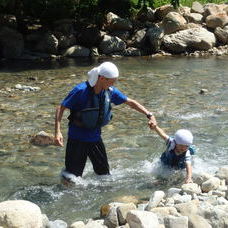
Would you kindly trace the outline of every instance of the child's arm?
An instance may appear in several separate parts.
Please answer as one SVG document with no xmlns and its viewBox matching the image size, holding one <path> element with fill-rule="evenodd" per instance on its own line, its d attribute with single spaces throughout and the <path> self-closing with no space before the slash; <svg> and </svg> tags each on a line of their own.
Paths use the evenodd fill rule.
<svg viewBox="0 0 228 228">
<path fill-rule="evenodd" d="M 155 130 L 158 135 L 166 141 L 168 140 L 169 136 L 165 133 L 163 129 L 162 129 L 156 125 L 150 125 L 150 122 L 149 124 L 150 128 Z"/>
<path fill-rule="evenodd" d="M 193 182 L 192 179 L 192 167 L 191 163 L 186 162 L 186 170 L 187 174 L 185 179 L 185 183 L 192 183 Z"/>
</svg>

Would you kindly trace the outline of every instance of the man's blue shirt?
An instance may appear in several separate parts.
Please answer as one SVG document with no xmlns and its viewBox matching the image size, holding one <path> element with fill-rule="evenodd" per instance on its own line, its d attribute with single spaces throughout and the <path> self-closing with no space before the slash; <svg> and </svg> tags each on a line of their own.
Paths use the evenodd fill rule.
<svg viewBox="0 0 228 228">
<path fill-rule="evenodd" d="M 78 111 L 79 111 L 85 108 L 90 94 L 90 88 L 86 82 L 82 82 L 74 87 L 73 89 L 68 95 L 62 102 L 61 105 L 71 110 Z M 69 124 L 68 136 L 69 138 L 87 142 L 95 142 L 101 140 L 101 128 L 90 129 L 78 127 L 77 126 L 73 124 Z M 127 101 L 127 96 L 118 90 L 116 87 L 112 86 L 111 88 L 110 86 L 110 93 L 111 103 L 118 105 L 123 103 Z M 101 93 L 96 96 L 101 96 L 102 91 Z"/>
</svg>

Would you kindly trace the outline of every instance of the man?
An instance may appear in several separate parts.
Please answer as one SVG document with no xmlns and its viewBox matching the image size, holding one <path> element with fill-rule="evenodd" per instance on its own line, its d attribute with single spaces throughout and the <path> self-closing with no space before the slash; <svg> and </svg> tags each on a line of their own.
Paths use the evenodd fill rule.
<svg viewBox="0 0 228 228">
<path fill-rule="evenodd" d="M 72 181 L 72 177 L 82 176 L 86 161 L 88 156 L 92 163 L 95 174 L 102 175 L 110 174 L 108 161 L 106 151 L 101 136 L 101 127 L 107 124 L 112 119 L 111 104 L 119 105 L 123 103 L 128 105 L 133 109 L 144 114 L 148 118 L 150 122 L 156 124 L 156 120 L 152 113 L 136 101 L 129 98 L 115 87 L 113 85 L 116 81 L 119 75 L 118 69 L 112 62 L 104 62 L 99 66 L 94 68 L 88 72 L 88 81 L 77 84 L 74 88 L 56 109 L 55 124 L 55 141 L 57 146 L 63 146 L 63 138 L 60 127 L 63 114 L 66 109 L 70 109 L 68 136 L 65 159 L 65 170 L 62 174 L 68 181 Z"/>
</svg>

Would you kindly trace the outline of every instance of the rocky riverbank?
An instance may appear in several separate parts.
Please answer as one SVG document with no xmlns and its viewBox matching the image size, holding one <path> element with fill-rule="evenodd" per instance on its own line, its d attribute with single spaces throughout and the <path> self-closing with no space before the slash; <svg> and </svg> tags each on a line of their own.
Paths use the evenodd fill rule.
<svg viewBox="0 0 228 228">
<path fill-rule="evenodd" d="M 66 227 L 75 228 L 103 228 L 153 228 L 202 228 L 224 228 L 228 226 L 228 221 L 227 217 L 228 209 L 228 166 L 220 168 L 214 175 L 206 173 L 194 174 L 194 183 L 184 184 L 179 188 L 174 187 L 167 190 L 166 192 L 158 190 L 152 193 L 148 202 L 137 203 L 133 202 L 126 203 L 118 202 L 114 202 L 101 206 L 100 211 L 100 220 L 89 219 L 88 221 L 76 221 L 72 224 L 68 224 L 62 220 L 49 221 L 46 215 L 42 213 L 39 207 L 31 202 L 22 200 L 6 201 L 0 203 L 0 226 L 6 228 L 19 228 L 23 227 L 40 228 L 68 228 Z"/>
<path fill-rule="evenodd" d="M 148 7 L 142 10 L 132 19 L 121 18 L 110 11 L 106 16 L 106 20 L 101 28 L 96 25 L 82 23 L 80 27 L 78 22 L 67 19 L 55 22 L 52 29 L 44 27 L 39 24 L 34 24 L 24 28 L 24 33 L 18 31 L 17 20 L 15 16 L 11 15 L 0 15 L 0 57 L 4 59 L 33 59 L 52 58 L 73 57 L 114 56 L 143 56 L 147 55 L 158 56 L 177 54 L 196 56 L 215 55 L 228 55 L 228 4 L 214 4 L 210 3 L 203 5 L 195 1 L 191 8 L 183 6 L 176 10 L 170 5 L 165 5 L 154 10 Z"/>
</svg>

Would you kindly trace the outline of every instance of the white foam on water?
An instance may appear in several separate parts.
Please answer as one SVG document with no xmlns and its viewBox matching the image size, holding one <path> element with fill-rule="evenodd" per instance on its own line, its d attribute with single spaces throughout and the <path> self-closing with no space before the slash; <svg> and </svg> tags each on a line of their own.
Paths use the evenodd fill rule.
<svg viewBox="0 0 228 228">
<path fill-rule="evenodd" d="M 210 160 L 204 160 L 197 156 L 194 156 L 193 163 L 193 173 L 201 173 L 205 172 L 208 173 L 213 174 L 217 171 L 219 166 L 217 162 L 216 163 L 212 163 L 214 162 Z"/>
</svg>

